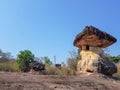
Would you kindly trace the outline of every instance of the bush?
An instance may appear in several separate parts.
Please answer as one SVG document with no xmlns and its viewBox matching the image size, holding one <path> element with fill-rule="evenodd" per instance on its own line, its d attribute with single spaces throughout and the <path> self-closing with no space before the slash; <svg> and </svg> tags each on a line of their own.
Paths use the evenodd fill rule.
<svg viewBox="0 0 120 90">
<path fill-rule="evenodd" d="M 34 57 L 35 59 L 34 54 L 31 54 L 33 53 L 29 50 L 23 50 L 25 51 L 20 51 L 18 55 L 17 56 L 17 61 L 16 61 L 19 66 L 19 69 L 22 71 L 29 71 L 29 63 L 34 61 Z"/>
<path fill-rule="evenodd" d="M 116 63 L 119 63 L 120 59 L 120 56 L 119 55 L 117 56 L 110 56 L 108 57 Z"/>
</svg>

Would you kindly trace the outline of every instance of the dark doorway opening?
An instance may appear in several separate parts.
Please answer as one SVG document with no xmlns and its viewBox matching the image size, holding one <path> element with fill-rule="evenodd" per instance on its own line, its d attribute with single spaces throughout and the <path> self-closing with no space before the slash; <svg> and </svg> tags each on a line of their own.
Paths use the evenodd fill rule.
<svg viewBox="0 0 120 90">
<path fill-rule="evenodd" d="M 86 47 L 86 50 L 89 50 L 90 49 L 88 44 Z"/>
</svg>

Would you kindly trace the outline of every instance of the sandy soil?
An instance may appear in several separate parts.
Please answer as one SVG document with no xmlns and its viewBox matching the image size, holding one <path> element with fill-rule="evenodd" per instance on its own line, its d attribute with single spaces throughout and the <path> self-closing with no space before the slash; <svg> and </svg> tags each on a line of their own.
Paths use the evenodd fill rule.
<svg viewBox="0 0 120 90">
<path fill-rule="evenodd" d="M 90 75 L 85 75 L 69 76 L 63 76 L 47 75 L 35 75 L 28 73 L 20 73 L 4 72 L 0 72 L 0 90 L 120 90 L 120 81 L 118 80 L 114 80 L 105 76 L 95 74 L 94 76 L 94 74 Z"/>
</svg>

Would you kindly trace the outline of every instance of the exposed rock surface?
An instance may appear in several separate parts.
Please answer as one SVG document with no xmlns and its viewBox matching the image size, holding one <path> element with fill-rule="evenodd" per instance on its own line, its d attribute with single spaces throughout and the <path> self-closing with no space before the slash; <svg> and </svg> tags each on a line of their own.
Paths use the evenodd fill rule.
<svg viewBox="0 0 120 90">
<path fill-rule="evenodd" d="M 95 74 L 89 75 L 70 76 L 63 76 L 47 75 L 34 75 L 26 73 L 18 73 L 4 72 L 0 72 L 0 90 L 120 90 L 120 83 L 119 79 L 118 81 L 108 78 L 108 77 Z"/>
<path fill-rule="evenodd" d="M 29 63 L 29 67 L 27 67 L 21 70 L 24 72 L 35 71 L 36 71 L 40 72 L 44 70 L 45 70 L 45 64 L 44 64 L 41 62 L 34 61 Z"/>
<path fill-rule="evenodd" d="M 117 68 L 115 64 L 110 60 L 107 58 L 99 58 L 98 63 L 98 72 L 106 75 L 112 75 L 117 72 Z"/>
<path fill-rule="evenodd" d="M 103 51 L 99 48 L 95 51 L 81 51 L 80 54 L 82 57 L 83 58 L 79 61 L 77 66 L 78 74 L 81 73 L 88 73 L 86 72 L 95 73 L 93 72 L 97 73 L 95 72 L 101 73 L 107 75 L 111 75 L 117 72 L 117 68 L 115 64 L 105 56 L 104 55 Z"/>
<path fill-rule="evenodd" d="M 80 59 L 77 66 L 78 73 L 82 73 L 91 72 L 95 72 L 97 68 L 97 65 L 93 65 L 93 64 L 97 64 L 98 62 L 99 55 L 93 52 L 89 51 L 81 51 L 80 54 L 82 57 L 81 61 Z"/>
<path fill-rule="evenodd" d="M 29 65 L 30 69 L 32 69 L 36 71 L 40 71 L 45 70 L 45 65 L 42 63 L 34 61 L 35 62 L 31 62 Z"/>
</svg>

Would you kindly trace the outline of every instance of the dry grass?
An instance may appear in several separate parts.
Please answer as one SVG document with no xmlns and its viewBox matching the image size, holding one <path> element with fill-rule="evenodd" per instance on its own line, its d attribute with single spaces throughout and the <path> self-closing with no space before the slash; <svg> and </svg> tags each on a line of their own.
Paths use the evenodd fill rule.
<svg viewBox="0 0 120 90">
<path fill-rule="evenodd" d="M 12 61 L 8 61 L 10 62 L 0 62 L 0 71 L 9 71 L 14 72 L 15 71 L 19 71 L 19 69 L 17 63 Z"/>
<path fill-rule="evenodd" d="M 46 69 L 43 73 L 43 74 L 48 75 L 67 75 L 65 76 L 72 75 L 76 75 L 76 73 L 74 72 L 77 72 L 67 67 L 55 68 L 57 67 L 51 66 L 46 66 Z"/>
<path fill-rule="evenodd" d="M 46 75 L 64 75 L 68 76 L 72 75 L 76 75 L 76 71 L 68 67 L 64 67 L 58 68 L 57 67 L 48 65 L 48 67 L 47 65 L 45 69 L 47 70 L 42 71 L 41 74 Z M 19 72 L 20 71 L 18 65 L 15 61 L 11 61 L 7 62 L 0 62 L 0 71 L 13 72 Z"/>
<path fill-rule="evenodd" d="M 120 64 L 117 64 L 118 71 L 120 71 Z"/>
<path fill-rule="evenodd" d="M 120 78 L 120 64 L 117 64 L 118 72 L 113 75 L 114 76 Z"/>
</svg>

